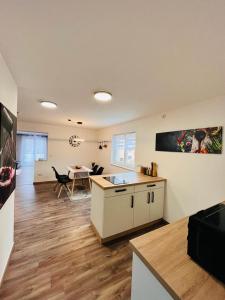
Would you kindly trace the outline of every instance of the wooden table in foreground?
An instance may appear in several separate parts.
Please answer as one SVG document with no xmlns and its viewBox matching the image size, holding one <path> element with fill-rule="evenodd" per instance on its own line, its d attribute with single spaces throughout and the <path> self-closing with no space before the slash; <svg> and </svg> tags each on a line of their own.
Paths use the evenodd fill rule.
<svg viewBox="0 0 225 300">
<path fill-rule="evenodd" d="M 181 299 L 210 300 L 225 300 L 225 285 L 212 276 L 204 270 L 187 255 L 187 251 L 188 217 L 172 224 L 167 225 L 154 231 L 141 236 L 130 241 L 130 244 L 134 252 L 132 283 L 132 300 L 142 300 L 146 299 L 151 300 Z"/>
<path fill-rule="evenodd" d="M 73 195 L 75 184 L 76 179 L 78 178 L 77 175 L 80 174 L 87 174 L 87 177 L 89 177 L 89 173 L 93 171 L 87 167 L 83 166 L 82 165 L 80 169 L 76 169 L 78 168 L 72 166 L 68 166 L 67 168 L 69 172 L 73 173 L 74 175 L 72 186 L 71 193 L 71 195 Z M 90 186 L 90 182 L 89 180 L 89 184 Z"/>
</svg>

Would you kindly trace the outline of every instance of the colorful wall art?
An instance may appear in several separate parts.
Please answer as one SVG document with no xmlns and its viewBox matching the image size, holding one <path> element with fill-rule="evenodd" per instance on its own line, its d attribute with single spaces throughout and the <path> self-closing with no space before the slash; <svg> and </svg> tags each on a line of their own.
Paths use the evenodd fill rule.
<svg viewBox="0 0 225 300">
<path fill-rule="evenodd" d="M 0 209 L 1 209 L 15 188 L 16 180 L 16 127 L 17 121 L 16 123 L 16 118 L 4 105 L 0 103 Z"/>
<path fill-rule="evenodd" d="M 156 135 L 156 151 L 181 152 L 192 153 L 215 154 L 222 154 L 222 135 L 223 127 L 211 127 L 207 128 L 191 129 L 178 131 L 158 133 Z"/>
</svg>

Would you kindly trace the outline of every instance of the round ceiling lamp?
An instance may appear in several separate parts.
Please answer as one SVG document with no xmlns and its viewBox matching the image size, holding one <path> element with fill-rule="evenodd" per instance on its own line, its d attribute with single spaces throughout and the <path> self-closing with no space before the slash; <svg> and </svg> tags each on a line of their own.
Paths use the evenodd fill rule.
<svg viewBox="0 0 225 300">
<path fill-rule="evenodd" d="M 54 102 L 41 100 L 40 103 L 42 106 L 46 108 L 53 109 L 57 108 L 57 104 L 55 103 Z"/>
<path fill-rule="evenodd" d="M 94 97 L 97 101 L 104 102 L 108 102 L 112 100 L 112 94 L 106 91 L 98 91 L 94 93 Z"/>
</svg>

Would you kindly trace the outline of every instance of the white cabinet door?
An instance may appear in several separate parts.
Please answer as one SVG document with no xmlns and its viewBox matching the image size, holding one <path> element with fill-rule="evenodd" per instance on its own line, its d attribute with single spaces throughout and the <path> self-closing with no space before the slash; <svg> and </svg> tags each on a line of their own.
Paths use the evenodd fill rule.
<svg viewBox="0 0 225 300">
<path fill-rule="evenodd" d="M 126 195 L 121 195 L 110 197 L 105 198 L 104 201 L 104 213 L 103 238 L 108 237 L 113 235 L 130 229 L 133 228 L 133 207 L 132 202 L 134 202 L 134 198 L 133 194 L 124 194 Z"/>
<path fill-rule="evenodd" d="M 164 198 L 164 189 L 162 188 L 158 189 L 152 189 L 151 191 L 151 195 L 150 212 L 150 222 L 153 221 L 157 220 L 163 217 Z"/>
<path fill-rule="evenodd" d="M 133 252 L 132 274 L 131 298 L 131 300 L 172 300 L 174 299 L 168 292 L 155 276 L 146 266 L 138 256 L 134 253 Z"/>
<path fill-rule="evenodd" d="M 138 192 L 134 194 L 134 227 L 136 227 L 147 223 L 151 221 L 149 221 L 150 216 L 149 215 L 150 199 L 151 195 L 150 191 L 144 191 L 142 192 Z"/>
</svg>

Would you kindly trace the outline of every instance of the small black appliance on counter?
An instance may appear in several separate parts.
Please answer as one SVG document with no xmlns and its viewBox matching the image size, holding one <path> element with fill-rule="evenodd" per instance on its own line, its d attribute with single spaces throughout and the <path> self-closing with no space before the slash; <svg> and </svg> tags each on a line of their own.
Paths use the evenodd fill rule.
<svg viewBox="0 0 225 300">
<path fill-rule="evenodd" d="M 219 204 L 205 210 L 200 211 L 194 215 L 189 217 L 188 230 L 188 248 L 187 252 L 190 257 L 197 263 L 207 271 L 223 282 L 225 283 L 225 204 Z"/>
<path fill-rule="evenodd" d="M 129 182 L 121 176 L 107 176 L 102 178 L 104 178 L 104 179 L 115 185 L 119 185 L 122 184 L 120 185 L 124 184 L 128 184 Z"/>
</svg>

